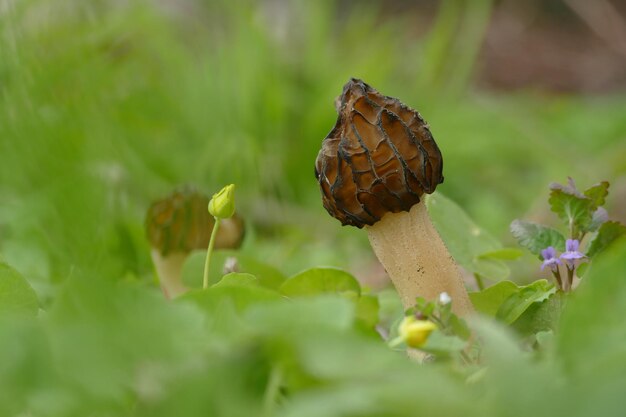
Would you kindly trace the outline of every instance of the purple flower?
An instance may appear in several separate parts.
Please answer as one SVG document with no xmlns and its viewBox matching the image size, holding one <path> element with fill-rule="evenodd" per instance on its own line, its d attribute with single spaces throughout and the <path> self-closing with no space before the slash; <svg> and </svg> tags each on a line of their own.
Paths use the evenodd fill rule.
<svg viewBox="0 0 626 417">
<path fill-rule="evenodd" d="M 566 251 L 560 255 L 560 259 L 564 260 L 568 267 L 568 268 L 573 269 L 580 260 L 586 258 L 586 256 L 578 251 L 579 245 L 579 241 L 575 239 L 568 239 L 566 242 Z"/>
<path fill-rule="evenodd" d="M 558 265 L 562 263 L 556 255 L 556 251 L 553 246 L 549 246 L 549 247 L 541 251 L 541 254 L 544 260 L 541 269 L 544 270 L 547 266 L 555 273 L 558 269 Z"/>
</svg>

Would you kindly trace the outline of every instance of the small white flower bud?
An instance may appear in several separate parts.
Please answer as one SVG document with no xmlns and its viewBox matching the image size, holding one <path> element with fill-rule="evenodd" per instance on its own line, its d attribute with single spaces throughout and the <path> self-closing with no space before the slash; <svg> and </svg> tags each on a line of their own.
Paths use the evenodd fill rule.
<svg viewBox="0 0 626 417">
<path fill-rule="evenodd" d="M 442 292 L 439 296 L 439 302 L 441 305 L 445 305 L 450 303 L 452 300 L 448 293 L 446 292 Z"/>
</svg>

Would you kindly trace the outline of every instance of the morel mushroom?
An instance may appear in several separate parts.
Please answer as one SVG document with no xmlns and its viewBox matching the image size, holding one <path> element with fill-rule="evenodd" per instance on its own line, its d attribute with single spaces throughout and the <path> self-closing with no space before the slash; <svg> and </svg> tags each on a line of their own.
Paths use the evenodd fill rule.
<svg viewBox="0 0 626 417">
<path fill-rule="evenodd" d="M 159 279 L 162 290 L 167 298 L 175 297 L 187 291 L 187 287 L 183 284 L 181 275 L 183 263 L 189 254 L 194 250 L 207 248 L 214 222 L 207 209 L 209 198 L 190 188 L 186 188 L 172 192 L 170 196 L 155 202 L 150 207 L 146 216 L 146 233 L 152 247 L 151 254 Z M 215 245 L 216 249 L 236 248 L 240 246 L 244 235 L 244 227 L 242 218 L 236 215 L 223 221 L 217 234 Z"/>
<path fill-rule="evenodd" d="M 367 229 L 372 248 L 393 282 L 406 309 L 412 306 L 418 296 L 434 301 L 443 291 L 451 296 L 455 313 L 464 316 L 473 310 L 458 268 L 431 222 L 427 209 L 421 200 L 424 193 L 432 193 L 443 180 L 442 170 L 443 162 L 441 153 L 426 123 L 418 112 L 406 106 L 396 99 L 382 95 L 361 80 L 351 79 L 345 86 L 337 104 L 338 118 L 334 127 L 324 140 L 316 161 L 315 172 L 321 189 L 323 204 L 330 215 L 338 219 L 343 224 Z"/>
</svg>

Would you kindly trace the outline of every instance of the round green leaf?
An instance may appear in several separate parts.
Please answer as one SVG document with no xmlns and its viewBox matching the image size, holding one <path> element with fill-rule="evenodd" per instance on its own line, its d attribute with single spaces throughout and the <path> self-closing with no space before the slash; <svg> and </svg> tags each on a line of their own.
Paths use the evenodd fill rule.
<svg viewBox="0 0 626 417">
<path fill-rule="evenodd" d="M 509 325 L 519 318 L 534 302 L 541 302 L 549 298 L 557 289 L 545 279 L 540 279 L 526 286 L 521 287 L 504 301 L 496 313 L 496 317 Z"/>
<path fill-rule="evenodd" d="M 248 273 L 253 275 L 257 278 L 260 285 L 272 289 L 277 289 L 286 278 L 284 274 L 274 267 L 258 260 L 252 256 L 240 253 L 240 251 L 230 250 L 216 250 L 212 255 L 209 271 L 209 283 L 214 284 L 220 281 L 224 275 L 224 267 L 228 258 L 234 258 L 236 266 L 236 272 L 241 273 Z M 202 279 L 206 255 L 206 251 L 195 251 L 184 261 L 182 272 L 182 280 L 188 286 L 194 288 L 202 288 Z"/>
<path fill-rule="evenodd" d="M 211 288 L 215 288 L 219 287 L 236 285 L 253 286 L 259 285 L 259 281 L 254 275 L 247 273 L 230 273 L 225 275 L 224 275 L 220 281 L 212 286 Z"/>
<path fill-rule="evenodd" d="M 342 270 L 334 268 L 313 268 L 292 276 L 281 285 L 280 290 L 284 295 L 297 297 L 298 296 L 307 296 L 325 293 L 349 294 L 360 295 L 360 286 L 357 280 L 350 274 Z"/>
<path fill-rule="evenodd" d="M 510 281 L 501 281 L 479 292 L 473 292 L 469 293 L 470 298 L 474 306 L 478 312 L 491 316 L 495 316 L 502 303 L 513 294 L 519 291 L 519 287 L 514 283 Z"/>
</svg>

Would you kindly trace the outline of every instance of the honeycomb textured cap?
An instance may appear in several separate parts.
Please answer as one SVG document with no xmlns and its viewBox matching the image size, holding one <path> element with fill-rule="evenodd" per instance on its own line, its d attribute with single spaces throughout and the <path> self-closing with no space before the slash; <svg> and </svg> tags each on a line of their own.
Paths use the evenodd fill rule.
<svg viewBox="0 0 626 417">
<path fill-rule="evenodd" d="M 387 212 L 395 213 L 408 210 L 418 202 L 423 194 L 434 192 L 437 185 L 443 182 L 442 170 L 443 162 L 441 153 L 426 123 L 419 113 L 394 98 L 382 95 L 361 80 L 352 78 L 345 86 L 337 104 L 338 118 L 334 127 L 324 140 L 316 161 L 315 174 L 321 189 L 323 204 L 330 215 L 336 218 L 344 225 L 351 225 L 359 228 L 377 223 Z"/>
</svg>

